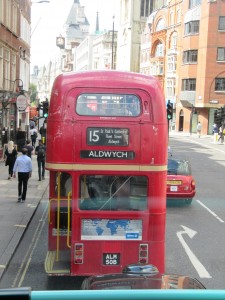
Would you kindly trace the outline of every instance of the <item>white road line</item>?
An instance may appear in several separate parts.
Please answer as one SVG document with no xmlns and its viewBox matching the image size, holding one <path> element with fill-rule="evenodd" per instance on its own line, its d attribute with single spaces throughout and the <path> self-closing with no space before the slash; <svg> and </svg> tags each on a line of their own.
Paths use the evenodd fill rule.
<svg viewBox="0 0 225 300">
<path fill-rule="evenodd" d="M 192 142 L 199 145 L 204 146 L 217 151 L 223 153 L 225 153 L 225 150 L 216 148 L 208 144 L 205 144 L 199 141 L 196 141 L 192 139 L 189 139 L 186 137 L 183 138 L 189 142 Z M 216 145 L 215 143 L 214 145 Z M 221 146 L 223 146 L 222 144 Z"/>
<path fill-rule="evenodd" d="M 188 237 L 192 239 L 196 234 L 197 232 L 185 226 L 181 225 L 181 227 L 185 230 L 178 232 L 177 231 L 177 236 L 186 253 L 192 264 L 198 273 L 201 278 L 212 278 L 211 276 L 203 265 L 198 259 L 191 249 L 190 248 L 185 241 L 183 237 L 183 234 L 187 234 Z"/>
<path fill-rule="evenodd" d="M 216 218 L 219 222 L 224 223 L 224 221 L 219 217 L 210 209 L 199 200 L 195 200 L 203 207 Z"/>
</svg>

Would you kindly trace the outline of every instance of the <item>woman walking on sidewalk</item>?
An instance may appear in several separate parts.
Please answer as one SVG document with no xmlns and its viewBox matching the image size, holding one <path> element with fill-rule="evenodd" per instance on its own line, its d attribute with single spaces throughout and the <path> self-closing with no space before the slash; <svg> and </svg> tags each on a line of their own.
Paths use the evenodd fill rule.
<svg viewBox="0 0 225 300">
<path fill-rule="evenodd" d="M 8 174 L 9 172 L 8 180 L 12 179 L 13 173 L 13 169 L 17 156 L 17 151 L 14 145 L 13 141 L 9 141 L 9 142 L 4 154 L 6 159 L 5 164 L 7 167 L 8 165 Z"/>
</svg>

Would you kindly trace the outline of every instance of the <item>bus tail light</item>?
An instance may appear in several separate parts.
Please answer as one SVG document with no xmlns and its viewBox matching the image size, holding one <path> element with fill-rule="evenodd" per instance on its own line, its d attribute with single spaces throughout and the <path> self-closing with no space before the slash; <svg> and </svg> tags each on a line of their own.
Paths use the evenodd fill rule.
<svg viewBox="0 0 225 300">
<path fill-rule="evenodd" d="M 148 262 L 148 244 L 140 244 L 139 247 L 139 263 L 143 264 L 147 264 Z"/>
<path fill-rule="evenodd" d="M 80 243 L 75 243 L 74 252 L 74 263 L 77 264 L 83 264 L 83 259 L 84 249 L 84 245 Z"/>
</svg>

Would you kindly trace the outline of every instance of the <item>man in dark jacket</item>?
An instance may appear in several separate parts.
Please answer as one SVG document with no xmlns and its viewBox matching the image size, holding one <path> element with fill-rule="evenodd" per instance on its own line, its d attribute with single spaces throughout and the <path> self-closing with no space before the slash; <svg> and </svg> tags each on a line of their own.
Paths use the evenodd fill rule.
<svg viewBox="0 0 225 300">
<path fill-rule="evenodd" d="M 43 145 L 41 140 L 37 141 L 39 142 L 38 146 L 35 149 L 35 153 L 37 156 L 38 169 L 39 181 L 40 181 L 45 179 L 45 165 L 46 151 L 46 147 Z"/>
</svg>

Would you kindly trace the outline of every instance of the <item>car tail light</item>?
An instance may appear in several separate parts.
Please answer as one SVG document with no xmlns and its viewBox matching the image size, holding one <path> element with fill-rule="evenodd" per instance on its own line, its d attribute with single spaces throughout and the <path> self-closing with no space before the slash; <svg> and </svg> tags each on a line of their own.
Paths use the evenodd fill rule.
<svg viewBox="0 0 225 300">
<path fill-rule="evenodd" d="M 83 264 L 83 259 L 84 249 L 84 245 L 80 243 L 75 243 L 74 252 L 74 263 L 77 264 Z"/>
<path fill-rule="evenodd" d="M 143 264 L 147 264 L 148 262 L 148 244 L 140 244 L 139 247 L 139 263 Z"/>
<path fill-rule="evenodd" d="M 191 182 L 191 186 L 194 191 L 196 186 L 195 184 L 195 180 L 192 180 Z"/>
</svg>

